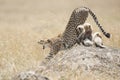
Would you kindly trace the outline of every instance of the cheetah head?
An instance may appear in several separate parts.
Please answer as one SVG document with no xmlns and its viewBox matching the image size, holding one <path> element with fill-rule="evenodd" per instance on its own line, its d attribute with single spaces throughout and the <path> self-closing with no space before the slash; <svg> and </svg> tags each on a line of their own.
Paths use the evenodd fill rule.
<svg viewBox="0 0 120 80">
<path fill-rule="evenodd" d="M 44 49 L 51 46 L 52 42 L 50 39 L 46 39 L 48 40 L 41 40 L 37 42 L 43 46 L 43 50 Z"/>
<path fill-rule="evenodd" d="M 85 32 L 84 27 L 83 25 L 79 25 L 78 27 L 77 25 L 77 32 L 82 33 L 80 32 Z"/>
</svg>

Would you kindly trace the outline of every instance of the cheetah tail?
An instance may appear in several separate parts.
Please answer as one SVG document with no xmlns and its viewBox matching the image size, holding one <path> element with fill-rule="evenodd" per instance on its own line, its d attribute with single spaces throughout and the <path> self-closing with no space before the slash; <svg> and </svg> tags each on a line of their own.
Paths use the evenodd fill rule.
<svg viewBox="0 0 120 80">
<path fill-rule="evenodd" d="M 91 16 L 92 16 L 95 22 L 98 26 L 104 35 L 108 38 L 110 38 L 110 33 L 105 32 L 105 31 L 98 21 L 97 17 L 96 16 L 92 11 L 92 10 L 89 9 L 90 8 L 85 7 L 84 8 L 88 9 Z"/>
</svg>

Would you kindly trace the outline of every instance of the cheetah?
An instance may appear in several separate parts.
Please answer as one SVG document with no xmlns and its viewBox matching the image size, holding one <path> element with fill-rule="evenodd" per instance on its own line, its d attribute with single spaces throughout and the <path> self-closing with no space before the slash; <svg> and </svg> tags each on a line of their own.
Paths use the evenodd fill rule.
<svg viewBox="0 0 120 80">
<path fill-rule="evenodd" d="M 89 46 L 87 47 L 95 45 L 97 47 L 101 48 L 105 48 L 107 47 L 103 45 L 103 42 L 102 37 L 100 33 L 101 32 L 96 32 L 92 34 L 93 30 L 91 24 L 87 23 L 83 24 L 85 25 L 80 25 L 77 27 L 77 31 L 80 33 L 78 37 L 78 43 L 80 44 L 81 43 L 85 46 Z"/>
<path fill-rule="evenodd" d="M 59 51 L 61 50 L 59 49 L 55 49 L 59 46 L 57 45 L 62 46 L 66 49 L 69 49 L 73 47 L 77 42 L 78 35 L 79 35 L 77 31 L 77 26 L 80 25 L 84 24 L 88 17 L 88 14 L 90 14 L 93 18 L 95 22 L 98 26 L 104 35 L 108 38 L 110 38 L 110 34 L 105 32 L 101 25 L 100 25 L 96 16 L 95 15 L 89 8 L 85 7 L 82 7 L 74 9 L 74 11 L 72 13 L 67 25 L 65 30 L 61 36 L 60 39 L 56 40 L 53 44 L 52 46 L 52 50 L 50 51 L 49 55 L 53 56 L 55 54 Z"/>
<path fill-rule="evenodd" d="M 93 39 L 92 34 L 93 30 L 91 24 L 87 23 L 86 23 L 82 25 L 79 25 L 77 28 L 78 34 L 79 32 L 78 40 L 78 44 L 82 43 L 84 46 L 92 46 L 93 44 L 93 40 L 92 42 Z"/>
<path fill-rule="evenodd" d="M 58 36 L 50 39 L 44 40 L 37 41 L 39 42 L 37 43 L 40 44 L 43 46 L 43 49 L 47 48 L 51 48 L 53 44 L 54 43 L 58 41 L 59 40 L 60 41 L 61 34 L 58 34 Z"/>
<path fill-rule="evenodd" d="M 49 60 L 52 58 L 53 58 L 53 56 L 57 54 L 59 51 L 67 49 L 66 48 L 66 47 L 63 42 L 61 38 L 61 35 L 57 35 L 59 36 L 49 39 L 45 40 L 39 40 L 41 41 L 37 42 L 43 46 L 43 49 L 48 48 L 50 48 L 50 52 L 48 56 L 45 58 Z"/>
<path fill-rule="evenodd" d="M 103 45 L 103 42 L 101 34 L 99 32 L 95 32 L 93 35 L 93 41 L 96 47 L 103 48 L 107 48 L 107 47 Z"/>
</svg>

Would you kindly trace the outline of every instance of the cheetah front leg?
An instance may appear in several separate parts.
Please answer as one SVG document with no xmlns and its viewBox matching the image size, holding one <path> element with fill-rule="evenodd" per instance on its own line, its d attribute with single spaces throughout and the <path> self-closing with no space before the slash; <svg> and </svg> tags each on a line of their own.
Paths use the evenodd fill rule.
<svg viewBox="0 0 120 80">
<path fill-rule="evenodd" d="M 83 33 L 82 33 L 80 34 L 79 34 L 76 40 L 79 45 L 81 44 L 83 37 Z"/>
<path fill-rule="evenodd" d="M 53 58 L 54 55 L 57 54 L 58 51 L 50 51 L 49 55 L 44 59 L 51 60 L 49 59 Z"/>
<path fill-rule="evenodd" d="M 49 60 L 55 56 L 53 55 L 56 55 L 60 50 L 60 46 L 59 45 L 55 45 L 50 49 L 50 53 L 49 54 L 45 59 Z"/>
<path fill-rule="evenodd" d="M 48 64 L 50 60 L 54 57 L 54 55 L 58 53 L 58 51 L 51 49 L 50 48 L 50 52 L 47 56 L 44 61 L 42 61 L 41 65 L 44 65 Z"/>
</svg>

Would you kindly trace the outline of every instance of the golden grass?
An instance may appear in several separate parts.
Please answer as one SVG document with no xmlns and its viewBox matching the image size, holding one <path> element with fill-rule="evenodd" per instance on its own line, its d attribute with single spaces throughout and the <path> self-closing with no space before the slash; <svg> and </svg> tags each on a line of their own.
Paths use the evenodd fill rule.
<svg viewBox="0 0 120 80">
<path fill-rule="evenodd" d="M 39 62 L 45 57 L 48 52 L 48 50 L 43 51 L 41 46 L 37 44 L 37 41 L 41 39 L 50 38 L 55 36 L 58 34 L 63 32 L 70 16 L 72 11 L 75 7 L 77 5 L 81 6 L 85 5 L 90 7 L 96 14 L 101 24 L 103 25 L 107 32 L 109 32 L 112 34 L 112 38 L 107 40 L 104 36 L 104 43 L 109 46 L 120 48 L 120 33 L 119 29 L 120 23 L 119 24 L 120 18 L 120 14 L 119 16 L 120 9 L 119 5 L 120 1 L 119 0 L 113 1 L 115 0 L 102 0 L 98 1 L 94 0 L 85 0 L 81 1 L 75 0 L 74 2 L 71 0 L 60 0 L 58 5 L 58 0 L 50 0 L 52 1 L 46 0 L 0 0 L 0 80 L 7 80 L 11 79 L 11 77 L 17 73 L 18 73 L 27 69 L 33 68 L 39 65 Z M 90 17 L 88 21 L 89 22 L 93 25 L 95 31 L 99 31 L 95 24 L 91 17 Z M 88 79 L 83 79 L 86 80 L 90 80 Z M 77 77 L 76 80 L 78 80 Z"/>
</svg>

